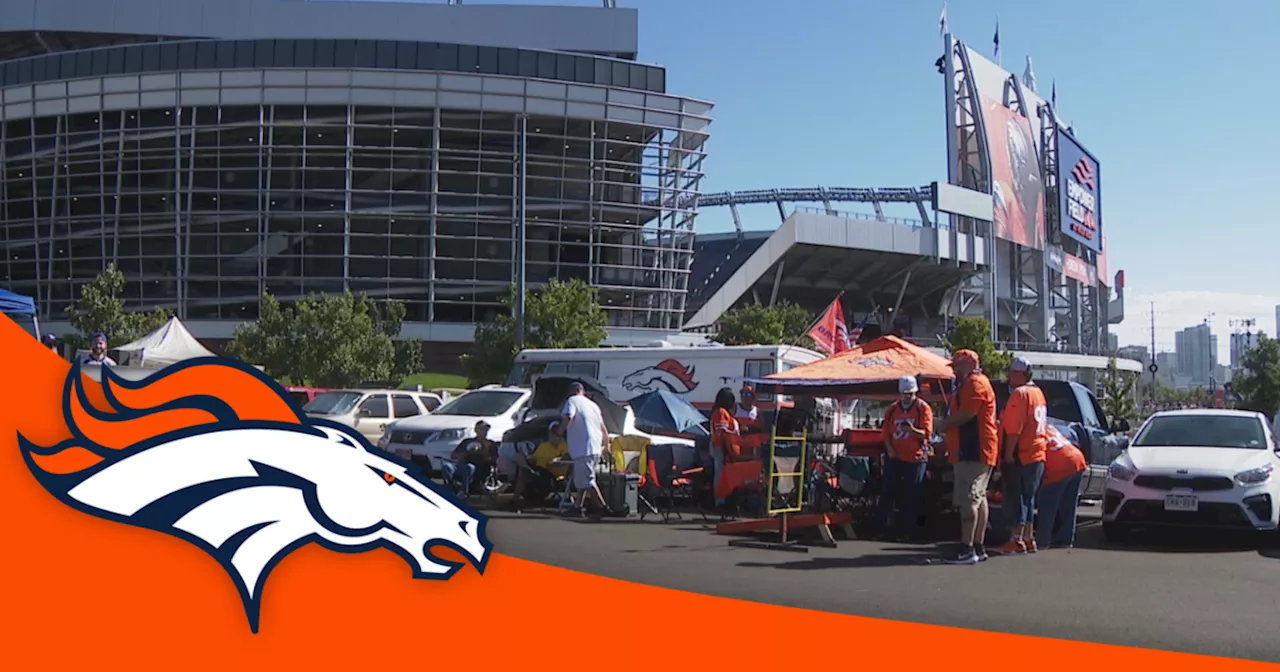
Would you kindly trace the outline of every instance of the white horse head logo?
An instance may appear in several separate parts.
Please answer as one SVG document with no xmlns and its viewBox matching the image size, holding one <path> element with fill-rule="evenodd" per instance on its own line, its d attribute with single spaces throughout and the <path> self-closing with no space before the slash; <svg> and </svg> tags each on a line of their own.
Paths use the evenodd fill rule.
<svg viewBox="0 0 1280 672">
<path fill-rule="evenodd" d="M 263 585 L 273 566 L 295 549 L 312 542 L 336 551 L 359 552 L 381 547 L 395 551 L 410 563 L 415 577 L 447 579 L 461 567 L 432 554 L 434 546 L 452 547 L 483 572 L 491 547 L 485 535 L 485 518 L 438 490 L 412 466 L 368 445 L 361 436 L 342 426 L 304 420 L 278 389 L 274 390 L 293 419 L 276 407 L 277 420 L 237 412 L 233 405 L 206 397 L 189 397 L 138 412 L 118 402 L 119 396 L 138 395 L 167 377 L 210 378 L 210 367 L 233 368 L 245 376 L 264 378 L 226 360 L 199 360 L 197 366 L 181 366 L 133 387 L 104 370 L 103 386 L 112 412 L 104 412 L 90 403 L 77 367 L 68 379 L 64 402 L 73 438 L 52 448 L 40 448 L 21 438 L 24 456 L 40 482 L 64 503 L 95 516 L 173 534 L 202 548 L 222 563 L 240 590 L 252 631 L 257 632 Z M 183 427 L 176 413 L 212 416 L 212 422 Z M 79 455 L 89 466 L 70 471 L 49 465 Z M 261 404 L 263 395 L 243 402 Z"/>
</svg>

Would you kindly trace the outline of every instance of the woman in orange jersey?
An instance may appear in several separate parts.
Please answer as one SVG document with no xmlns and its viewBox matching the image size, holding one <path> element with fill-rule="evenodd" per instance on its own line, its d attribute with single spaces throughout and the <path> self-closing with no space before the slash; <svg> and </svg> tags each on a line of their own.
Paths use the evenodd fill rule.
<svg viewBox="0 0 1280 672">
<path fill-rule="evenodd" d="M 1010 364 L 1008 378 L 1011 389 L 1009 399 L 1000 418 L 1002 438 L 1002 467 L 1003 513 L 1012 533 L 1011 539 L 996 550 L 1003 555 L 1016 555 L 1036 552 L 1037 548 L 1033 527 L 1037 492 L 1043 475 L 1046 456 L 1048 419 L 1046 398 L 1040 388 L 1033 383 L 1030 361 L 1018 356 Z"/>
<path fill-rule="evenodd" d="M 1048 441 L 1043 479 L 1037 495 L 1037 507 L 1039 515 L 1039 523 L 1035 532 L 1037 545 L 1041 548 L 1070 548 L 1074 546 L 1077 515 L 1077 507 L 1083 472 L 1087 469 L 1087 462 L 1082 452 L 1054 427 L 1049 424 L 1047 433 Z"/>
<path fill-rule="evenodd" d="M 734 461 L 741 455 L 741 440 L 739 420 L 734 416 L 737 404 L 731 389 L 726 387 L 721 389 L 716 396 L 711 416 L 711 451 L 713 462 L 712 487 L 714 488 L 723 472 L 726 461 Z M 716 506 L 725 504 L 724 498 L 716 498 Z"/>
<path fill-rule="evenodd" d="M 917 525 L 919 505 L 928 456 L 927 445 L 933 434 L 933 413 L 928 404 L 917 398 L 918 384 L 914 377 L 904 377 L 899 382 L 900 399 L 892 404 L 887 411 L 882 425 L 882 440 L 887 454 L 883 462 L 882 489 L 876 515 L 879 530 L 887 535 L 890 515 L 896 507 L 899 515 L 896 540 L 906 541 Z"/>
</svg>

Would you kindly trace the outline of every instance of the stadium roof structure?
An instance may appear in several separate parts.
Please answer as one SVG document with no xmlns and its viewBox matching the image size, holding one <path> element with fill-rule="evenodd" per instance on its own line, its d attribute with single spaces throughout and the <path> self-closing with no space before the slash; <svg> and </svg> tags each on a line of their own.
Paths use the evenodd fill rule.
<svg viewBox="0 0 1280 672">
<path fill-rule="evenodd" d="M 843 291 L 847 308 L 869 312 L 877 308 L 899 315 L 938 315 L 955 290 L 969 278 L 985 270 L 985 242 L 981 237 L 961 234 L 938 226 L 928 214 L 929 188 L 911 189 L 815 189 L 765 190 L 704 195 L 699 200 L 699 207 L 728 206 L 733 210 L 736 232 L 698 235 L 690 276 L 685 329 L 709 330 L 726 310 L 749 303 L 774 304 L 785 299 L 817 313 Z M 735 205 L 776 202 L 784 221 L 775 231 L 743 231 Z M 916 203 L 923 219 L 917 220 L 885 217 L 880 202 Z M 875 214 L 837 212 L 831 205 L 836 202 L 866 202 L 875 205 Z M 820 202 L 821 209 L 801 206 L 788 213 L 785 202 Z"/>
</svg>

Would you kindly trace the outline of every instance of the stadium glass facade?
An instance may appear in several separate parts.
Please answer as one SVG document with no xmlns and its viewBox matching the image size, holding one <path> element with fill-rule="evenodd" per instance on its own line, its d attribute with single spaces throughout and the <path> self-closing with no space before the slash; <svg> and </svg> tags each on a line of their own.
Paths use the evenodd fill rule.
<svg viewBox="0 0 1280 672">
<path fill-rule="evenodd" d="M 492 317 L 515 276 L 516 232 L 524 194 L 528 282 L 580 278 L 598 287 L 613 327 L 672 330 L 680 328 L 710 104 L 666 95 L 664 69 L 602 56 L 424 42 L 331 39 L 259 40 L 187 40 L 118 45 L 0 61 L 0 230 L 7 253 L 0 266 L 4 287 L 34 296 L 44 319 L 60 320 L 81 286 L 114 261 L 128 277 L 127 300 L 131 308 L 169 307 L 185 320 L 253 320 L 262 291 L 287 300 L 318 292 L 350 290 L 405 301 L 409 322 L 470 324 Z"/>
</svg>

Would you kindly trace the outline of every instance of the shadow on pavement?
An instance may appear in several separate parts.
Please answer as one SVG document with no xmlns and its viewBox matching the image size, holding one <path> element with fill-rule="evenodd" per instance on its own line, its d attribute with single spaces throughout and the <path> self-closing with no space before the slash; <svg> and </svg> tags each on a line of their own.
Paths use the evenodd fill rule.
<svg viewBox="0 0 1280 672">
<path fill-rule="evenodd" d="M 914 549 L 918 552 L 908 553 L 865 555 L 854 557 L 814 557 L 794 561 L 773 563 L 761 562 L 740 562 L 737 566 L 747 568 L 772 568 L 782 570 L 797 570 L 806 571 L 840 569 L 877 568 L 907 566 L 919 566 L 935 564 L 939 557 L 936 552 L 922 553 Z"/>
</svg>

